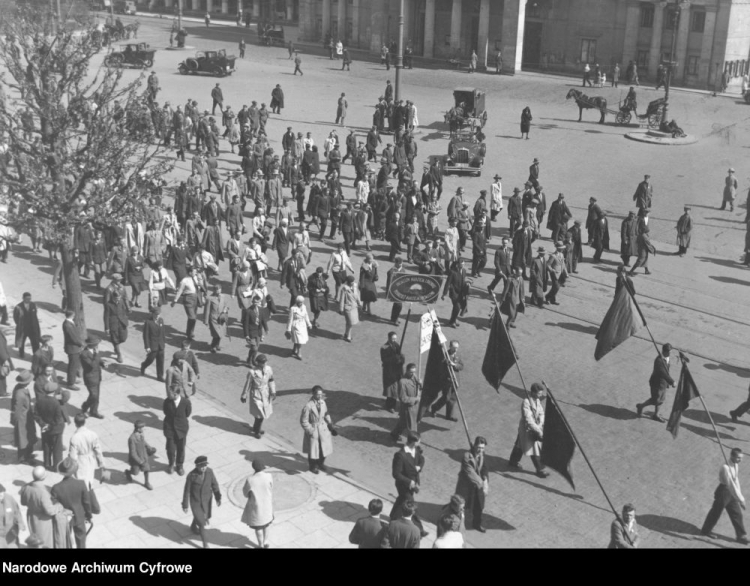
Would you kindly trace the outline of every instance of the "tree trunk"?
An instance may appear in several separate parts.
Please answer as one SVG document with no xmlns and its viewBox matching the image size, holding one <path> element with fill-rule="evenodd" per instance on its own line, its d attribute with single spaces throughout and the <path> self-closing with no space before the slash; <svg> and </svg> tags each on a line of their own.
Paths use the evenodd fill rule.
<svg viewBox="0 0 750 586">
<path fill-rule="evenodd" d="M 61 255 L 63 266 L 63 277 L 65 281 L 66 300 L 67 302 L 66 309 L 72 309 L 75 313 L 74 320 L 84 340 L 88 337 L 82 295 L 80 276 L 76 259 L 73 253 L 73 249 L 66 243 L 61 246 Z"/>
</svg>

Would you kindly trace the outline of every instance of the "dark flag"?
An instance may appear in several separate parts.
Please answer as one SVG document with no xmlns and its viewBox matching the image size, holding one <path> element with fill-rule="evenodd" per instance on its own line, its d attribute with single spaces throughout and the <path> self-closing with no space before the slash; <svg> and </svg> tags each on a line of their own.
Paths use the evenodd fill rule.
<svg viewBox="0 0 750 586">
<path fill-rule="evenodd" d="M 626 287 L 622 287 L 617 293 L 596 335 L 597 343 L 594 357 L 597 361 L 646 325 L 637 308 L 634 300 Z"/>
<path fill-rule="evenodd" d="M 516 357 L 507 331 L 503 323 L 501 314 L 496 309 L 493 313 L 490 331 L 490 334 L 482 367 L 482 372 L 489 383 L 497 391 L 504 377 L 507 373 L 516 363 Z"/>
<path fill-rule="evenodd" d="M 420 404 L 420 409 L 429 407 L 435 400 L 446 379 L 450 378 L 447 365 L 444 359 L 443 348 L 436 328 L 434 328 L 427 360 L 422 393 Z"/>
<path fill-rule="evenodd" d="M 675 396 L 673 407 L 667 425 L 667 430 L 671 432 L 673 438 L 677 438 L 681 420 L 682 413 L 689 408 L 689 404 L 691 400 L 700 396 L 700 394 L 689 370 L 686 362 L 683 361 L 682 368 Z"/>
<path fill-rule="evenodd" d="M 575 487 L 570 467 L 575 452 L 576 444 L 556 403 L 548 390 L 549 397 L 546 403 L 541 459 L 541 463 L 559 472 L 570 484 L 575 491 Z"/>
</svg>

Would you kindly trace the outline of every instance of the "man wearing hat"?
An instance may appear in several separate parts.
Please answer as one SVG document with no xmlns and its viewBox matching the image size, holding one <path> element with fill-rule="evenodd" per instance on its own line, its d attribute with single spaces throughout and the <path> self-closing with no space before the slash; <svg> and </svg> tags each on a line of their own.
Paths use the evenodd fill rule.
<svg viewBox="0 0 750 586">
<path fill-rule="evenodd" d="M 23 359 L 25 355 L 25 343 L 27 338 L 29 338 L 33 354 L 39 349 L 40 337 L 41 337 L 36 304 L 32 302 L 32 297 L 31 293 L 25 292 L 22 297 L 22 301 L 14 308 L 13 318 L 16 325 L 15 334 L 15 343 L 19 353 L 19 357 Z"/>
<path fill-rule="evenodd" d="M 522 223 L 523 214 L 522 201 L 520 194 L 520 189 L 514 186 L 513 194 L 509 200 L 507 210 L 510 223 L 509 230 L 509 234 L 512 238 Z"/>
<path fill-rule="evenodd" d="M 544 386 L 539 383 L 532 383 L 530 395 L 523 400 L 517 438 L 509 459 L 510 468 L 523 469 L 519 461 L 524 454 L 530 456 L 535 468 L 538 477 L 543 478 L 549 476 L 540 460 L 544 430 L 545 414 L 542 402 L 545 398 Z"/>
<path fill-rule="evenodd" d="M 464 190 L 461 186 L 456 190 L 456 194 L 452 197 L 450 201 L 447 209 L 447 213 L 448 219 L 454 218 L 458 218 L 458 211 L 462 209 L 464 201 L 463 198 Z"/>
<path fill-rule="evenodd" d="M 521 269 L 524 279 L 528 279 L 527 270 L 533 263 L 533 243 L 535 239 L 534 229 L 529 225 L 529 221 L 524 220 L 521 228 L 517 229 L 512 238 L 513 251 L 512 262 L 512 267 Z"/>
<path fill-rule="evenodd" d="M 583 259 L 582 249 L 583 251 L 582 240 L 581 223 L 579 220 L 575 220 L 573 226 L 567 230 L 567 237 L 570 241 L 571 245 L 571 249 L 569 258 L 570 272 L 574 274 L 578 272 L 577 269 L 578 262 Z"/>
<path fill-rule="evenodd" d="M 44 466 L 36 466 L 32 472 L 33 481 L 21 487 L 20 496 L 20 505 L 27 507 L 27 518 L 29 526 L 29 533 L 37 538 L 44 548 L 51 549 L 55 547 L 55 533 L 54 520 L 55 516 L 64 510 L 63 505 L 52 500 L 50 488 L 43 483 L 47 475 Z M 59 547 L 64 547 L 62 543 Z"/>
<path fill-rule="evenodd" d="M 89 336 L 86 340 L 86 348 L 81 354 L 81 362 L 83 369 L 83 381 L 89 393 L 87 400 L 82 404 L 81 409 L 82 413 L 90 412 L 90 416 L 101 419 L 104 417 L 98 412 L 100 388 L 102 377 L 102 370 L 106 365 L 98 351 L 99 338 L 95 336 Z"/>
<path fill-rule="evenodd" d="M 164 362 L 165 340 L 165 328 L 163 320 L 160 315 L 161 309 L 157 306 L 152 309 L 148 320 L 144 323 L 143 332 L 144 345 L 147 356 L 140 368 L 141 376 L 145 375 L 146 368 L 156 361 L 157 379 L 160 382 L 164 382 Z"/>
<path fill-rule="evenodd" d="M 631 210 L 621 224 L 621 257 L 625 267 L 630 267 L 630 256 L 638 256 L 638 248 L 637 244 L 638 236 L 638 222 L 636 218 L 635 213 Z"/>
<path fill-rule="evenodd" d="M 596 235 L 599 223 L 603 213 L 597 202 L 597 198 L 590 196 L 589 201 L 588 212 L 586 222 L 587 238 L 587 242 L 589 245 L 593 245 Z"/>
<path fill-rule="evenodd" d="M 562 284 L 567 276 L 567 272 L 563 255 L 565 248 L 563 242 L 559 241 L 555 243 L 556 252 L 548 257 L 547 261 L 547 265 L 551 286 L 550 290 L 545 297 L 546 304 L 560 305 L 556 300 L 556 296 L 559 291 Z"/>
<path fill-rule="evenodd" d="M 534 158 L 532 163 L 529 168 L 529 177 L 528 182 L 535 188 L 539 186 L 539 181 L 538 183 L 540 168 L 539 170 L 539 160 L 536 158 Z"/>
<path fill-rule="evenodd" d="M 49 470 L 54 472 L 62 459 L 63 449 L 62 436 L 64 432 L 67 419 L 60 401 L 54 396 L 60 387 L 55 383 L 47 383 L 44 388 L 45 395 L 36 401 L 36 412 L 42 431 L 42 440 L 44 465 Z"/>
<path fill-rule="evenodd" d="M 636 207 L 640 209 L 650 209 L 652 204 L 653 190 L 652 186 L 650 183 L 650 175 L 646 174 L 643 181 L 638 186 L 634 194 L 633 199 L 636 203 Z"/>
<path fill-rule="evenodd" d="M 723 192 L 723 200 L 720 209 L 725 210 L 727 203 L 730 205 L 730 211 L 734 211 L 734 204 L 738 183 L 734 174 L 735 170 L 732 168 L 728 168 L 728 175 L 725 179 L 725 186 Z"/>
<path fill-rule="evenodd" d="M 84 341 L 80 330 L 74 320 L 75 316 L 75 312 L 69 309 L 65 313 L 65 319 L 62 325 L 64 340 L 64 350 L 68 358 L 67 377 L 67 385 L 72 390 L 80 390 L 76 385 L 76 380 L 81 370 L 81 363 L 80 359 L 84 346 Z"/>
<path fill-rule="evenodd" d="M 189 473 L 186 479 L 183 495 L 182 508 L 184 513 L 188 513 L 188 506 L 194 516 L 190 528 L 193 533 L 201 536 L 204 548 L 209 548 L 204 527 L 209 524 L 212 512 L 212 500 L 216 498 L 216 504 L 220 507 L 222 498 L 219 485 L 213 472 L 208 466 L 208 460 L 206 456 L 199 456 L 195 461 L 195 469 Z"/>
<path fill-rule="evenodd" d="M 51 492 L 52 497 L 66 509 L 73 512 L 72 526 L 77 549 L 86 549 L 86 522 L 91 520 L 93 513 L 89 489 L 83 481 L 74 478 L 79 466 L 76 461 L 68 457 L 60 463 L 58 469 L 63 478 L 60 482 L 52 487 Z"/>
<path fill-rule="evenodd" d="M 529 289 L 531 302 L 541 308 L 543 308 L 545 297 L 544 293 L 546 292 L 548 284 L 549 273 L 544 246 L 537 249 L 538 256 L 532 261 L 530 270 Z"/>
<path fill-rule="evenodd" d="M 651 229 L 647 226 L 645 226 L 639 235 L 637 240 L 638 246 L 638 256 L 637 260 L 628 274 L 634 276 L 636 268 L 643 267 L 646 275 L 650 275 L 651 273 L 648 267 L 648 262 L 649 254 L 656 254 L 656 250 L 651 242 L 649 234 Z"/>
<path fill-rule="evenodd" d="M 148 490 L 154 490 L 149 481 L 150 465 L 150 457 L 155 454 L 156 449 L 149 445 L 146 440 L 144 433 L 145 423 L 141 420 L 136 420 L 134 424 L 134 430 L 128 439 L 128 463 L 131 467 L 125 473 L 128 482 L 133 482 L 133 476 L 137 475 L 142 470 L 144 474 L 144 487 Z"/>
<path fill-rule="evenodd" d="M 552 241 L 556 242 L 561 239 L 567 231 L 567 223 L 573 217 L 564 199 L 564 194 L 560 193 L 557 199 L 550 205 L 547 223 L 546 227 L 552 232 L 551 237 Z"/>
<path fill-rule="evenodd" d="M 17 450 L 19 464 L 26 463 L 32 464 L 34 448 L 37 440 L 36 425 L 34 419 L 34 408 L 29 386 L 33 379 L 31 371 L 21 370 L 16 378 L 16 385 L 13 391 L 11 402 L 11 421 L 14 432 L 14 444 Z"/>
<path fill-rule="evenodd" d="M 166 441 L 166 449 L 168 460 L 168 474 L 172 474 L 176 470 L 179 475 L 184 475 L 184 464 L 186 441 L 189 429 L 189 418 L 192 412 L 192 406 L 190 400 L 186 397 L 182 397 L 172 389 L 167 390 L 168 397 L 164 400 L 162 408 L 164 414 L 163 431 Z"/>
<path fill-rule="evenodd" d="M 223 93 L 219 83 L 217 82 L 214 88 L 212 89 L 211 94 L 213 105 L 211 115 L 215 114 L 215 109 L 218 104 L 221 112 L 223 113 Z"/>
<path fill-rule="evenodd" d="M 664 403 L 666 396 L 666 391 L 669 386 L 674 387 L 675 383 L 674 379 L 670 376 L 670 354 L 673 347 L 668 343 L 663 345 L 661 354 L 656 357 L 652 373 L 649 381 L 651 396 L 648 400 L 643 403 L 637 403 L 636 408 L 638 417 L 642 416 L 643 409 L 647 406 L 654 405 L 654 412 L 651 418 L 662 423 L 667 420 L 659 415 L 660 406 Z"/>
<path fill-rule="evenodd" d="M 678 253 L 680 257 L 684 256 L 690 244 L 692 228 L 693 226 L 690 214 L 690 206 L 684 206 L 684 213 L 678 221 L 676 226 L 677 234 L 677 243 L 679 248 Z"/>
</svg>

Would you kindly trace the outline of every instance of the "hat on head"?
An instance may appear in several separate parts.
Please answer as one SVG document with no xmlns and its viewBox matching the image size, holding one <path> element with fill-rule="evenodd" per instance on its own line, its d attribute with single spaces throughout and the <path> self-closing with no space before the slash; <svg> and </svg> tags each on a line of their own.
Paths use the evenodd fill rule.
<svg viewBox="0 0 750 586">
<path fill-rule="evenodd" d="M 535 392 L 544 391 L 544 386 L 540 383 L 533 383 L 531 386 L 531 392 Z"/>
<path fill-rule="evenodd" d="M 528 181 L 526 181 L 524 185 L 526 187 L 531 187 L 532 185 L 532 183 Z"/>
<path fill-rule="evenodd" d="M 538 158 L 534 158 L 533 161 L 533 163 L 539 163 L 539 162 Z"/>
<path fill-rule="evenodd" d="M 576 225 L 581 225 L 581 221 L 579 220 L 575 220 L 574 223 Z"/>
<path fill-rule="evenodd" d="M 484 190 L 480 190 L 480 195 L 485 195 L 487 194 L 487 190 L 483 189 Z"/>
<path fill-rule="evenodd" d="M 494 174 L 496 175 L 492 178 L 496 180 L 500 180 L 503 178 L 501 177 L 497 174 Z"/>
<path fill-rule="evenodd" d="M 30 370 L 23 370 L 19 372 L 16 378 L 16 382 L 23 383 L 28 383 L 33 380 L 33 376 Z"/>
<path fill-rule="evenodd" d="M 111 278 L 113 281 L 117 281 L 122 280 L 123 276 L 119 273 L 113 273 L 111 277 Z"/>
<path fill-rule="evenodd" d="M 200 456 L 195 459 L 195 465 L 198 466 L 205 464 L 208 464 L 208 460 L 206 456 Z"/>
<path fill-rule="evenodd" d="M 545 253 L 545 248 L 540 246 L 537 250 L 538 253 Z"/>
<path fill-rule="evenodd" d="M 513 190 L 514 193 L 520 193 L 521 190 L 517 187 L 514 187 Z"/>
<path fill-rule="evenodd" d="M 735 172 L 734 168 L 729 168 L 728 172 L 730 173 L 734 173 Z"/>
<path fill-rule="evenodd" d="M 77 461 L 67 456 L 58 466 L 59 473 L 66 477 L 74 475 L 77 471 L 79 466 Z"/>
<path fill-rule="evenodd" d="M 59 385 L 56 383 L 51 381 L 46 383 L 45 384 L 43 388 L 44 393 L 49 394 L 53 394 L 59 389 Z"/>
<path fill-rule="evenodd" d="M 93 336 L 88 336 L 85 341 L 86 345 L 93 346 L 99 344 L 101 340 L 97 337 L 92 335 Z"/>
<path fill-rule="evenodd" d="M 556 248 L 559 249 L 564 249 L 565 247 L 564 243 L 560 241 L 559 241 L 555 243 Z"/>
</svg>

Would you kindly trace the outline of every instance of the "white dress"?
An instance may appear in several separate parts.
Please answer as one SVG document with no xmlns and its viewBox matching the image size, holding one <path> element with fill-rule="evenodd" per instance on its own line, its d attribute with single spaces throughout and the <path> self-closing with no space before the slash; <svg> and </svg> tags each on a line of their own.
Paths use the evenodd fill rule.
<svg viewBox="0 0 750 586">
<path fill-rule="evenodd" d="M 287 327 L 287 331 L 291 333 L 293 344 L 306 344 L 309 338 L 308 333 L 308 328 L 313 328 L 309 319 L 307 310 L 304 304 L 300 307 L 295 304 L 290 310 Z"/>
</svg>

